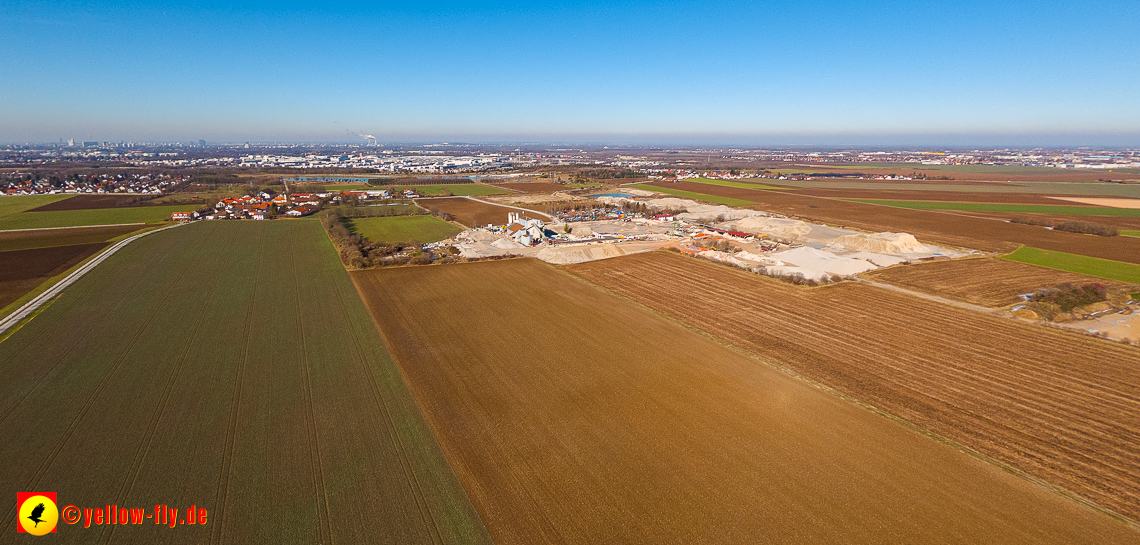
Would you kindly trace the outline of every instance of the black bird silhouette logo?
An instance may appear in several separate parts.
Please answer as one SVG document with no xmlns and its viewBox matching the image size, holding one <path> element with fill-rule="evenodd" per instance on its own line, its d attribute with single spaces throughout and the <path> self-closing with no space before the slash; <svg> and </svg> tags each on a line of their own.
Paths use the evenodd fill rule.
<svg viewBox="0 0 1140 545">
<path fill-rule="evenodd" d="M 30 516 L 26 517 L 36 523 L 35 526 L 38 527 L 38 523 L 43 521 L 40 517 L 43 513 L 45 509 L 44 503 L 40 503 L 32 510 Z"/>
</svg>

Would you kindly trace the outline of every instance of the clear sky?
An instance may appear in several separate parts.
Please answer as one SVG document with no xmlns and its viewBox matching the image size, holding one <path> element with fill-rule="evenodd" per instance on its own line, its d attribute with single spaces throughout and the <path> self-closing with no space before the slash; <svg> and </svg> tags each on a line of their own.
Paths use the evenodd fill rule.
<svg viewBox="0 0 1140 545">
<path fill-rule="evenodd" d="M 182 3 L 151 4 L 4 0 L 0 5 L 0 142 L 76 140 L 361 141 L 354 133 L 372 133 L 384 141 L 522 141 L 833 144 L 884 143 L 1110 144 L 1140 146 L 1140 9 L 1135 0 L 1096 2 L 1012 1 L 1004 2 L 834 1 L 741 2 L 477 2 L 417 4 L 412 2 Z"/>
</svg>

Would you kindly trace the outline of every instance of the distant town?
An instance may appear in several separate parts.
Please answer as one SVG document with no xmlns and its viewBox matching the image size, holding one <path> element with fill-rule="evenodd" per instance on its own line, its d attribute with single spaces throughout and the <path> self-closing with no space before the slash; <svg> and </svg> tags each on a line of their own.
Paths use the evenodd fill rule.
<svg viewBox="0 0 1140 545">
<path fill-rule="evenodd" d="M 380 173 L 474 173 L 556 165 L 590 165 L 635 168 L 645 168 L 729 162 L 735 164 L 764 163 L 829 164 L 892 163 L 917 166 L 962 165 L 982 165 L 1104 170 L 1140 168 L 1140 149 L 1047 148 L 1015 149 L 834 149 L 815 148 L 789 149 L 766 148 L 630 147 L 610 146 L 574 147 L 471 144 L 371 145 L 349 144 L 209 144 L 205 141 L 166 143 L 79 141 L 71 139 L 51 144 L 7 145 L 0 148 L 0 165 L 40 165 L 56 163 L 102 163 L 141 167 L 232 167 L 293 169 L 300 170 L 333 169 Z"/>
</svg>

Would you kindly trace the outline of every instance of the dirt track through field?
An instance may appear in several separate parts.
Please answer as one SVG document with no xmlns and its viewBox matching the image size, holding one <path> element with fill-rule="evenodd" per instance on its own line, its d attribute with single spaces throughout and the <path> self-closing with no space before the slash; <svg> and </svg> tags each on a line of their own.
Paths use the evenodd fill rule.
<svg viewBox="0 0 1140 545">
<path fill-rule="evenodd" d="M 1122 523 L 854 405 L 541 262 L 527 259 L 454 265 L 363 271 L 350 273 L 398 359 L 416 397 L 496 543 L 762 543 L 1023 542 L 1027 543 L 1124 542 L 1140 539 L 1140 534 Z M 686 305 L 673 290 L 660 299 Z"/>
<path fill-rule="evenodd" d="M 848 283 L 809 290 L 693 258 L 661 252 L 571 266 L 573 272 L 887 412 L 1136 520 L 1140 517 L 1140 409 L 1140 349 L 1076 334 L 957 308 L 866 285 Z"/>
<path fill-rule="evenodd" d="M 1126 283 L 989 257 L 984 257 L 902 265 L 868 272 L 860 276 L 868 279 L 892 284 L 921 292 L 989 307 L 1001 307 L 1021 301 L 1019 295 L 1032 293 L 1038 289 L 1055 287 L 1065 283 L 1099 283 L 1108 286 L 1124 286 Z"/>
<path fill-rule="evenodd" d="M 505 205 L 498 205 L 483 201 L 464 197 L 448 197 L 446 198 L 437 198 L 421 199 L 417 201 L 420 206 L 429 210 L 436 208 L 451 215 L 461 224 L 470 227 L 491 225 L 503 225 L 507 223 L 508 213 L 517 212 L 539 218 L 548 217 L 544 214 L 536 214 L 521 208 Z"/>
<path fill-rule="evenodd" d="M 1019 245 L 1024 245 L 1140 264 L 1140 238 L 1102 237 L 1053 231 L 1040 227 L 1009 223 L 980 217 L 979 213 L 950 213 L 943 211 L 915 210 L 852 202 L 808 195 L 799 195 L 794 191 L 743 189 L 690 182 L 669 183 L 658 182 L 650 184 L 689 191 L 752 201 L 759 203 L 748 208 L 775 212 L 812 220 L 873 231 L 908 232 L 925 241 L 990 251 L 1011 251 Z"/>
</svg>

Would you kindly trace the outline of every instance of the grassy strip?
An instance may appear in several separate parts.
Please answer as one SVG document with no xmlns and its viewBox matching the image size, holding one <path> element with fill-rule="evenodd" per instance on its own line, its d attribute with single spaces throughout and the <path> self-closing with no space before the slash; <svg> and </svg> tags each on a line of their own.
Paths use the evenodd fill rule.
<svg viewBox="0 0 1140 545">
<path fill-rule="evenodd" d="M 189 212 L 199 209 L 200 205 L 175 205 L 171 206 L 150 206 L 98 209 L 39 212 L 24 212 L 0 218 L 0 230 L 12 229 L 50 228 L 138 223 L 158 223 L 170 219 L 172 212 Z"/>
<path fill-rule="evenodd" d="M 842 199 L 853 202 L 882 205 L 901 208 L 924 210 L 946 210 L 988 212 L 1032 213 L 1064 215 L 1098 216 L 1140 217 L 1140 210 L 1103 207 L 1042 205 L 946 202 L 924 201 L 907 201 L 864 199 Z"/>
<path fill-rule="evenodd" d="M 2 218 L 16 214 L 68 198 L 74 195 L 24 195 L 22 196 L 5 196 L 0 199 L 0 218 Z"/>
<path fill-rule="evenodd" d="M 684 181 L 727 187 L 747 189 L 760 189 L 779 190 L 796 189 L 794 188 L 780 187 L 765 185 L 757 183 L 746 183 L 704 178 L 697 178 L 693 179 L 685 179 Z"/>
<path fill-rule="evenodd" d="M 1140 283 L 1140 265 L 1056 251 L 1046 250 L 1025 246 L 1001 258 L 1008 260 L 1054 269 L 1127 282 Z"/>
<path fill-rule="evenodd" d="M 755 204 L 755 202 L 732 198 L 692 192 L 672 188 L 657 186 L 645 186 L 644 189 L 690 199 L 703 201 L 731 206 L 745 206 Z"/>
<path fill-rule="evenodd" d="M 1120 230 L 1119 232 L 1121 236 L 1140 237 L 1140 230 Z"/>
<path fill-rule="evenodd" d="M 439 241 L 458 233 L 460 229 L 451 224 L 431 216 L 404 216 L 357 218 L 345 220 L 345 224 L 349 231 L 375 242 L 381 242 L 390 243 L 416 241 L 423 243 Z"/>
</svg>

